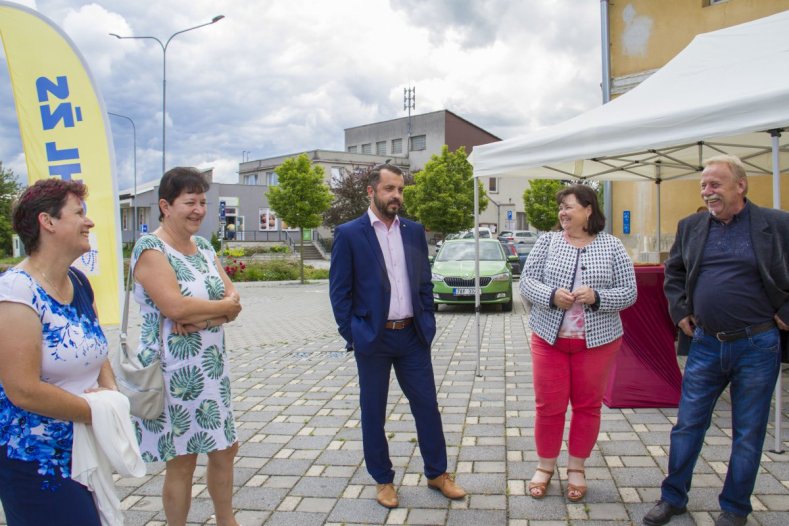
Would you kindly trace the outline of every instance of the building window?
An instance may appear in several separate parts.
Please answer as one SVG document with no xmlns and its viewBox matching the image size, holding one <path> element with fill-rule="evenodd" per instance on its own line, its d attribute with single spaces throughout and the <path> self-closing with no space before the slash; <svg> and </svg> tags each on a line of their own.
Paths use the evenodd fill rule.
<svg viewBox="0 0 789 526">
<path fill-rule="evenodd" d="M 378 141 L 380 142 L 376 142 L 376 155 L 378 155 L 382 156 L 386 155 L 386 141 Z"/>
<path fill-rule="evenodd" d="M 357 146 L 355 145 L 351 146 L 348 146 L 347 151 L 348 149 L 348 153 L 357 153 Z"/>
<path fill-rule="evenodd" d="M 371 143 L 365 143 L 367 144 L 362 144 L 361 149 L 361 153 L 364 154 L 371 154 L 372 152 L 372 147 Z"/>
<path fill-rule="evenodd" d="M 138 207 L 137 210 L 137 225 L 139 230 L 140 226 L 148 223 L 148 217 L 147 208 L 142 208 Z"/>
<path fill-rule="evenodd" d="M 255 174 L 245 175 L 244 178 L 244 183 L 242 184 L 249 185 L 257 185 L 258 183 L 258 175 L 256 172 Z"/>
<path fill-rule="evenodd" d="M 402 140 L 403 139 L 399 138 L 397 139 L 393 139 L 391 143 L 391 153 L 394 154 L 401 154 L 402 152 Z"/>
<path fill-rule="evenodd" d="M 491 193 L 498 193 L 497 182 L 497 178 L 495 177 L 490 177 L 488 183 L 488 191 Z"/>
<path fill-rule="evenodd" d="M 419 135 L 411 137 L 410 151 L 422 151 L 426 149 L 426 135 Z"/>
<path fill-rule="evenodd" d="M 270 186 L 278 186 L 278 176 L 276 172 L 267 172 L 266 175 L 267 185 Z"/>
<path fill-rule="evenodd" d="M 128 231 L 129 229 L 129 218 L 133 213 L 132 209 L 128 208 L 129 209 L 122 209 L 121 220 L 121 226 L 123 231 Z"/>
</svg>

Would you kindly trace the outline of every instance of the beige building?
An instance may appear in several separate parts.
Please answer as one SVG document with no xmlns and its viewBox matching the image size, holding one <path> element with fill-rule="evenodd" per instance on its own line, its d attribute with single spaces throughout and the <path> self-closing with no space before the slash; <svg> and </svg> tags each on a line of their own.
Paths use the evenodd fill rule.
<svg viewBox="0 0 789 526">
<path fill-rule="evenodd" d="M 630 0 L 623 2 L 608 2 L 608 15 L 612 98 L 628 91 L 672 59 L 699 34 L 739 24 L 774 14 L 789 9 L 789 0 Z M 653 234 L 656 230 L 656 189 L 654 184 L 622 182 L 612 184 L 613 205 L 613 233 L 622 239 L 634 251 L 656 251 Z M 661 185 L 661 220 L 662 242 L 660 250 L 667 251 L 672 243 L 678 220 L 696 211 L 703 203 L 699 194 L 698 180 L 665 181 Z M 766 176 L 749 177 L 749 198 L 761 206 L 772 207 L 772 180 Z M 782 175 L 781 208 L 789 209 L 789 175 Z M 623 234 L 623 213 L 626 209 L 631 212 L 631 234 Z M 725 82 L 725 79 L 710 79 L 710 89 L 714 89 L 716 82 Z"/>
</svg>

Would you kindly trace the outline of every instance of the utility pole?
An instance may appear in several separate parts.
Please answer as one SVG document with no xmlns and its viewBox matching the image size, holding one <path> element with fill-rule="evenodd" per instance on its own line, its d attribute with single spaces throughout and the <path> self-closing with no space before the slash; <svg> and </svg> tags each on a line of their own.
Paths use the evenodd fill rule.
<svg viewBox="0 0 789 526">
<path fill-rule="evenodd" d="M 406 148 L 406 156 L 408 159 L 411 146 L 412 124 L 411 111 L 415 109 L 415 87 L 404 88 L 404 105 L 403 109 L 408 111 L 408 136 Z"/>
</svg>

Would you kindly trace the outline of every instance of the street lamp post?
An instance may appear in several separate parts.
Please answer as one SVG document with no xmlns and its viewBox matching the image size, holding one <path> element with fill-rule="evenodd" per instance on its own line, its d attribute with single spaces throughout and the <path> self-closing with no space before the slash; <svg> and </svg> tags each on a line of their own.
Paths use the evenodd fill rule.
<svg viewBox="0 0 789 526">
<path fill-rule="evenodd" d="M 130 117 L 112 112 L 108 112 L 109 115 L 125 119 L 132 125 L 133 133 L 133 171 L 134 191 L 132 200 L 133 220 L 133 241 L 136 241 L 138 228 L 137 221 L 136 199 L 137 189 L 137 167 L 136 144 L 136 127 L 134 122 Z"/>
<path fill-rule="evenodd" d="M 108 34 L 119 39 L 147 39 L 156 41 L 160 46 L 163 52 L 162 108 L 162 175 L 165 171 L 166 161 L 166 52 L 169 45 L 173 38 L 180 34 L 213 24 L 224 18 L 224 15 L 217 15 L 209 22 L 185 29 L 174 33 L 163 43 L 159 38 L 152 36 L 123 36 L 113 33 Z"/>
</svg>

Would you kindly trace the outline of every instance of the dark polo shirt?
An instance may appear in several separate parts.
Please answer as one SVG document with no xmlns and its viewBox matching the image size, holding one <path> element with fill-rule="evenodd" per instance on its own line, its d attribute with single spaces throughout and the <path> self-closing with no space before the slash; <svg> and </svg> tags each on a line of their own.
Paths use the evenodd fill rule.
<svg viewBox="0 0 789 526">
<path fill-rule="evenodd" d="M 706 332 L 711 333 L 736 330 L 749 326 L 770 322 L 773 318 L 774 310 L 770 304 L 759 273 L 750 235 L 750 223 L 749 204 L 747 200 L 744 209 L 727 224 L 719 221 L 710 215 L 709 231 L 703 251 L 699 274 L 693 293 L 693 308 L 697 321 Z"/>
</svg>

